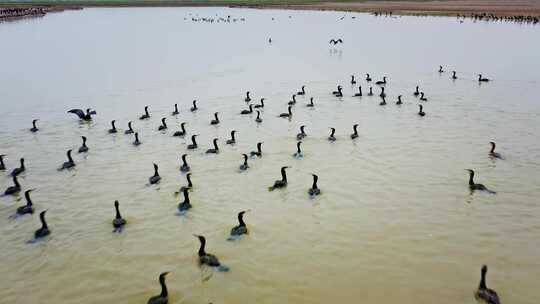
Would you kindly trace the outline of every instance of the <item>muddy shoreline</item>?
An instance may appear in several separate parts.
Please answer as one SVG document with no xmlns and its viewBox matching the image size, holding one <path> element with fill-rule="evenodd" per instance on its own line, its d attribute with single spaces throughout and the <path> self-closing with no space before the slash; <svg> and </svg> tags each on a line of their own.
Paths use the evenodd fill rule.
<svg viewBox="0 0 540 304">
<path fill-rule="evenodd" d="M 48 13 L 74 9 L 81 9 L 85 7 L 220 7 L 224 6 L 236 8 L 304 10 L 325 11 L 362 12 L 378 15 L 452 16 L 491 21 L 506 21 L 538 23 L 540 19 L 540 0 L 516 0 L 512 1 L 498 0 L 454 0 L 432 1 L 366 1 L 344 2 L 324 2 L 302 3 L 293 1 L 282 4 L 278 1 L 269 3 L 257 4 L 251 1 L 198 2 L 194 1 L 140 1 L 102 1 L 98 2 L 86 1 L 63 2 L 59 4 L 54 2 L 41 2 L 37 5 L 25 3 L 0 3 L 0 11 L 8 9 L 15 10 L 24 10 L 20 13 L 6 14 L 0 14 L 0 20 L 6 20 L 33 17 L 41 17 Z"/>
</svg>

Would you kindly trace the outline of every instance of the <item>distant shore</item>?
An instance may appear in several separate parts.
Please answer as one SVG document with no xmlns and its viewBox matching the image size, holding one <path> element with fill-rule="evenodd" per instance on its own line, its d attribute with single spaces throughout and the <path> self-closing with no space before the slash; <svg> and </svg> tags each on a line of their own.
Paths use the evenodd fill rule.
<svg viewBox="0 0 540 304">
<path fill-rule="evenodd" d="M 540 17 L 540 0 L 448 0 L 434 1 L 412 0 L 344 0 L 340 2 L 315 0 L 294 0 L 290 1 L 276 0 L 264 0 L 260 1 L 250 0 L 127 0 L 91 0 L 73 1 L 69 0 L 61 1 L 50 0 L 26 2 L 4 2 L 0 1 L 0 9 L 24 9 L 28 11 L 12 15 L 0 14 L 0 20 L 4 19 L 31 16 L 41 16 L 49 12 L 60 11 L 68 9 L 77 9 L 85 7 L 214 7 L 221 6 L 245 8 L 270 9 L 321 10 L 374 13 L 372 14 L 454 16 L 469 17 L 479 19 L 521 21 L 537 23 Z"/>
</svg>

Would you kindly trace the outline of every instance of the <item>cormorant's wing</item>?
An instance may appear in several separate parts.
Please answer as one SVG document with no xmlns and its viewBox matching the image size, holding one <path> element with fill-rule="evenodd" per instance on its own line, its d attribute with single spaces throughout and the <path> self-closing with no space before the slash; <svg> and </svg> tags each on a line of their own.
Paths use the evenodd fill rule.
<svg viewBox="0 0 540 304">
<path fill-rule="evenodd" d="M 69 110 L 68 113 L 72 113 L 77 115 L 80 119 L 83 119 L 85 117 L 85 113 L 80 109 L 71 109 L 73 110 Z"/>
</svg>

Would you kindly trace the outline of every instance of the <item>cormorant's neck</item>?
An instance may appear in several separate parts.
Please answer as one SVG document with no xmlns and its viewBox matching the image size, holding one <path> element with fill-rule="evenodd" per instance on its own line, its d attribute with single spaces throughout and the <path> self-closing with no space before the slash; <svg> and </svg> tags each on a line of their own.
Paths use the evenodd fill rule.
<svg viewBox="0 0 540 304">
<path fill-rule="evenodd" d="M 36 123 L 34 120 L 32 123 L 34 128 L 38 128 L 36 127 Z"/>
<path fill-rule="evenodd" d="M 300 153 L 301 153 L 300 143 L 298 143 L 297 146 L 297 152 Z"/>
<path fill-rule="evenodd" d="M 473 185 L 474 183 L 473 179 L 474 177 L 474 172 L 470 172 L 469 183 L 469 185 Z"/>
<path fill-rule="evenodd" d="M 335 131 L 336 130 L 332 129 L 331 134 L 331 135 L 329 136 L 334 137 Z"/>
<path fill-rule="evenodd" d="M 154 169 L 154 176 L 159 176 L 158 169 L 156 166 Z"/>
<path fill-rule="evenodd" d="M 69 162 L 73 162 L 73 160 L 71 154 L 72 153 L 69 153 L 67 154 Z"/>
<path fill-rule="evenodd" d="M 161 292 L 160 296 L 162 297 L 166 297 L 168 296 L 168 292 L 167 287 L 165 282 L 165 278 L 164 276 L 160 276 L 160 279 L 159 279 L 161 287 Z"/>
<path fill-rule="evenodd" d="M 149 116 L 149 113 L 147 108 L 145 108 L 145 112 L 146 116 Z"/>
<path fill-rule="evenodd" d="M 24 160 L 23 158 L 20 162 L 20 167 L 21 169 L 25 169 Z"/>
<path fill-rule="evenodd" d="M 286 173 L 284 168 L 281 169 L 282 181 L 287 181 L 287 178 Z"/>
<path fill-rule="evenodd" d="M 492 147 L 490 151 L 490 153 L 494 153 L 495 148 L 495 144 L 492 143 L 492 145 L 491 143 Z"/>
<path fill-rule="evenodd" d="M 259 145 L 258 143 L 257 148 L 258 152 L 261 153 L 262 151 L 260 143 Z"/>
<path fill-rule="evenodd" d="M 315 189 L 319 188 L 317 186 L 318 177 L 316 177 L 314 176 L 312 188 Z"/>
<path fill-rule="evenodd" d="M 16 176 L 14 176 L 13 179 L 14 184 L 16 187 L 20 187 L 20 185 Z"/>
<path fill-rule="evenodd" d="M 188 182 L 188 186 L 191 187 L 192 187 L 192 183 L 190 175 L 187 175 L 186 178 Z"/>
<path fill-rule="evenodd" d="M 45 220 L 44 214 L 42 214 L 41 213 L 40 218 L 42 225 L 42 229 L 44 229 L 48 228 L 48 226 Z"/>
<path fill-rule="evenodd" d="M 119 206 L 117 205 L 115 205 L 116 214 L 115 218 L 117 219 L 121 219 L 121 215 L 119 210 Z"/>
<path fill-rule="evenodd" d="M 218 142 L 214 140 L 213 143 L 215 150 L 219 150 L 217 143 Z"/>
<path fill-rule="evenodd" d="M 25 197 L 27 202 L 27 206 L 31 206 L 32 204 L 32 202 L 28 191 L 26 194 L 25 192 Z"/>
<path fill-rule="evenodd" d="M 200 256 L 202 256 L 206 255 L 205 248 L 205 240 L 200 240 L 200 248 L 198 252 L 199 257 Z"/>
<path fill-rule="evenodd" d="M 193 145 L 197 145 L 195 137 L 192 137 L 192 143 Z"/>
<path fill-rule="evenodd" d="M 480 289 L 485 289 L 487 288 L 486 284 L 486 280 L 485 279 L 486 273 L 484 272 L 482 272 L 481 276 L 481 280 L 479 286 Z"/>
<path fill-rule="evenodd" d="M 239 226 L 244 227 L 246 226 L 245 222 L 243 220 L 243 213 L 240 213 L 238 216 Z"/>
<path fill-rule="evenodd" d="M 235 133 L 233 132 L 231 132 L 231 138 L 234 142 L 235 140 Z"/>
</svg>

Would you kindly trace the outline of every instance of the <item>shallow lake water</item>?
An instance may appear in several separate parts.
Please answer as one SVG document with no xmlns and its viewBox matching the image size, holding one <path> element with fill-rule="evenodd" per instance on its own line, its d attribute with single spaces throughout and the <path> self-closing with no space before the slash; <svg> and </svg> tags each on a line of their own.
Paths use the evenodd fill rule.
<svg viewBox="0 0 540 304">
<path fill-rule="evenodd" d="M 1 190 L 12 184 L 8 172 L 24 157 L 28 169 L 20 178 L 23 189 L 36 188 L 32 195 L 37 213 L 15 219 L 10 218 L 25 197 L 0 196 L 0 297 L 7 303 L 145 303 L 150 296 L 159 293 L 158 273 L 169 270 L 170 303 L 475 303 L 473 293 L 478 284 L 481 264 L 489 265 L 488 286 L 497 290 L 503 303 L 537 303 L 536 290 L 540 276 L 540 105 L 537 94 L 540 87 L 540 32 L 537 26 L 504 23 L 460 22 L 455 18 L 417 17 L 388 18 L 349 13 L 215 8 L 127 8 L 69 11 L 0 25 L 0 154 L 6 154 L 6 170 L 0 178 Z M 199 134 L 200 149 L 188 152 L 195 186 L 191 194 L 193 209 L 185 216 L 177 216 L 177 205 L 181 198 L 172 195 L 186 180 L 179 171 L 180 155 L 186 152 L 187 139 L 171 137 L 184 121 L 189 134 Z M 198 241 L 193 233 L 206 235 L 208 252 L 215 253 L 231 270 L 226 274 L 197 266 Z M 266 97 L 261 124 L 254 123 L 255 115 L 240 115 L 248 89 L 255 103 Z M 79 149 L 82 135 L 88 137 L 89 154 L 74 154 L 76 169 L 59 172 L 67 149 Z M 236 213 L 245 209 L 250 234 L 233 242 L 226 240 L 236 222 Z M 38 212 L 46 209 L 52 235 L 39 243 L 28 244 L 39 224 Z M 469 192 L 467 168 L 476 169 L 476 180 L 497 191 L 496 195 Z M 256 142 L 263 141 L 263 158 L 249 160 L 251 169 L 240 174 L 241 154 L 255 149 Z M 128 224 L 122 233 L 112 233 L 113 202 L 117 199 Z M 388 75 L 386 106 L 379 106 L 379 87 L 364 81 L 367 72 L 376 80 Z M 308 95 L 298 97 L 291 121 L 277 117 L 303 84 Z M 267 188 L 280 176 L 279 167 L 290 165 L 288 188 L 269 192 Z M 98 112 L 91 123 L 82 123 L 66 110 L 91 107 Z M 303 159 L 293 159 L 299 125 L 307 125 Z M 416 84 L 426 93 L 425 118 L 417 115 L 419 100 L 412 95 Z M 306 195 L 312 181 L 310 173 L 318 173 L 322 195 L 313 199 Z M 159 164 L 162 181 L 156 186 L 147 185 L 153 162 Z M 134 148 L 132 136 L 122 134 L 131 119 L 143 144 Z M 203 154 L 215 136 L 220 139 L 221 154 L 210 156 Z M 237 22 L 193 22 L 190 18 L 229 16 Z M 489 158 L 490 141 L 495 141 L 504 160 Z M 365 94 L 372 85 L 376 96 L 351 97 L 361 85 Z M 236 146 L 224 145 L 232 129 L 238 130 Z M 215 127 L 209 125 L 213 113 L 219 111 L 222 123 Z M 157 132 L 161 117 L 167 117 L 169 131 Z M 137 118 L 149 104 L 151 119 L 142 122 Z M 39 118 L 39 133 L 28 132 L 33 118 Z M 337 142 L 328 143 L 329 127 L 336 127 Z M 339 83 L 343 86 L 344 98 L 330 95 Z M 121 133 L 106 134 L 114 118 Z M 354 123 L 358 123 L 359 139 L 349 139 Z M 199 112 L 190 113 L 191 100 L 198 99 Z M 478 72 L 493 81 L 478 85 Z M 180 116 L 170 116 L 174 103 L 179 104 Z M 332 37 L 345 41 L 335 47 L 328 44 Z M 450 70 L 456 70 L 459 79 L 452 82 Z M 351 74 L 357 75 L 358 84 L 350 85 Z M 397 95 L 403 95 L 403 105 L 396 106 Z M 304 106 L 314 96 L 314 109 Z M 437 73 L 439 64 L 446 72 Z"/>
</svg>

